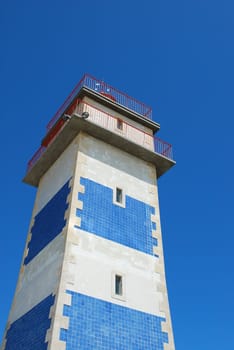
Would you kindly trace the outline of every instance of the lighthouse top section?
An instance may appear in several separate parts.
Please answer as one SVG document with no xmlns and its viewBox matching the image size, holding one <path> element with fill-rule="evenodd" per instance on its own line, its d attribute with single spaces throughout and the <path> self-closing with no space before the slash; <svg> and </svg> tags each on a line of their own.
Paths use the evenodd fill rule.
<svg viewBox="0 0 234 350">
<path fill-rule="evenodd" d="M 50 121 L 47 126 L 46 134 L 41 143 L 40 147 L 33 156 L 28 163 L 26 174 L 23 180 L 24 182 L 37 187 L 41 178 L 50 167 L 59 157 L 66 148 L 81 131 L 86 133 L 148 162 L 155 164 L 158 178 L 175 164 L 173 158 L 171 145 L 154 136 L 161 126 L 152 120 L 152 109 L 143 103 L 112 87 L 104 82 L 86 74 L 82 78 L 69 95 Z"/>
</svg>

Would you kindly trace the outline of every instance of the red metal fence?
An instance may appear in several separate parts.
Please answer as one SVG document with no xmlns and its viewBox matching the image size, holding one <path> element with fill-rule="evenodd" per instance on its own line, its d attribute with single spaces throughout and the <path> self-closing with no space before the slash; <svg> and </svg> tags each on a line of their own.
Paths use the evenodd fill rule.
<svg viewBox="0 0 234 350">
<path fill-rule="evenodd" d="M 123 106 L 147 118 L 152 119 L 152 111 L 151 107 L 147 106 L 143 103 L 114 88 L 108 84 L 93 77 L 91 75 L 85 74 L 69 95 L 57 112 L 55 114 L 48 124 L 47 127 L 48 130 L 52 128 L 53 126 L 63 113 L 65 113 L 67 109 L 79 92 L 82 87 L 86 87 L 103 95 L 110 98 L 118 103 Z"/>
</svg>

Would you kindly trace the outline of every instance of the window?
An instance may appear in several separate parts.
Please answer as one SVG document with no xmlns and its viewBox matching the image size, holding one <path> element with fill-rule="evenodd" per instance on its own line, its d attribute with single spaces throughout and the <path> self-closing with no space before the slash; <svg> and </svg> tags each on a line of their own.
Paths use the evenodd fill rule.
<svg viewBox="0 0 234 350">
<path fill-rule="evenodd" d="M 113 187 L 113 202 L 114 204 L 119 206 L 123 208 L 125 208 L 126 201 L 125 194 L 125 190 L 118 186 L 117 185 L 114 189 Z"/>
<path fill-rule="evenodd" d="M 115 295 L 122 296 L 123 294 L 123 285 L 122 276 L 118 275 L 115 275 Z"/>
<path fill-rule="evenodd" d="M 117 203 L 122 203 L 123 199 L 123 193 L 122 189 L 118 188 L 116 188 L 116 198 L 115 199 Z"/>
<path fill-rule="evenodd" d="M 125 275 L 118 271 L 112 271 L 112 275 L 111 280 L 112 278 L 111 287 L 111 297 L 122 301 L 126 301 L 126 279 Z"/>
<path fill-rule="evenodd" d="M 117 121 L 117 127 L 119 130 L 123 130 L 123 121 L 122 120 L 118 118 Z"/>
</svg>

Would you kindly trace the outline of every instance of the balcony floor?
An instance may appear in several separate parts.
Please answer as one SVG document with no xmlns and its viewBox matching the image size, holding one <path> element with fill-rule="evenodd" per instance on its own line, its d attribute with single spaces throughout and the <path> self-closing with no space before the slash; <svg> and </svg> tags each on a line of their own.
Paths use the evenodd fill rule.
<svg viewBox="0 0 234 350">
<path fill-rule="evenodd" d="M 66 122 L 59 133 L 48 146 L 45 151 L 38 160 L 27 173 L 23 180 L 26 183 L 36 187 L 38 186 L 40 179 L 77 135 L 78 135 L 80 131 L 84 131 L 90 135 L 116 147 L 141 159 L 154 164 L 157 170 L 157 176 L 158 178 L 171 168 L 176 162 L 162 155 L 148 149 L 134 142 L 99 125 L 93 123 L 87 119 L 85 120 L 76 115 L 72 115 L 71 119 Z"/>
</svg>

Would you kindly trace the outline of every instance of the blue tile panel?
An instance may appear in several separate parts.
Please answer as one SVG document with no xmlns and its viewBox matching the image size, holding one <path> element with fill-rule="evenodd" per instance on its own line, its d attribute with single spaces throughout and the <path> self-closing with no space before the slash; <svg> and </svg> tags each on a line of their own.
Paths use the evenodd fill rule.
<svg viewBox="0 0 234 350">
<path fill-rule="evenodd" d="M 24 264 L 28 264 L 38 253 L 60 233 L 66 224 L 66 220 L 64 218 L 65 212 L 69 205 L 66 203 L 67 197 L 70 191 L 69 184 L 70 179 L 54 196 L 42 209 L 35 217 L 34 225 L 33 225 L 31 230 L 32 236 L 28 246 L 29 250 L 28 254 L 24 261 Z"/>
<path fill-rule="evenodd" d="M 166 320 L 163 318 L 101 300 L 71 291 L 66 292 L 72 295 L 72 306 L 64 306 L 64 316 L 69 316 L 69 330 L 61 329 L 60 336 L 60 340 L 66 341 L 66 350 L 75 350 L 77 349 L 86 350 L 160 350 L 164 349 L 163 343 L 168 343 L 168 334 L 162 331 L 161 326 L 161 322 Z"/>
<path fill-rule="evenodd" d="M 156 228 L 156 224 L 151 221 L 151 214 L 155 214 L 155 208 L 131 197 L 126 196 L 126 206 L 125 208 L 113 203 L 113 191 L 112 189 L 85 178 L 81 178 L 81 183 L 85 188 L 85 193 L 79 193 L 78 197 L 83 203 L 83 210 L 77 208 L 76 215 L 81 218 L 81 229 L 126 246 L 143 252 L 149 254 L 153 255 L 153 245 L 157 245 L 157 239 L 152 237 L 152 230 Z"/>
<path fill-rule="evenodd" d="M 46 333 L 50 327 L 51 321 L 49 318 L 50 307 L 54 304 L 54 296 L 50 295 L 17 320 L 11 324 L 9 329 L 6 335 L 6 343 L 5 350 L 47 350 L 47 343 L 45 343 Z"/>
</svg>

